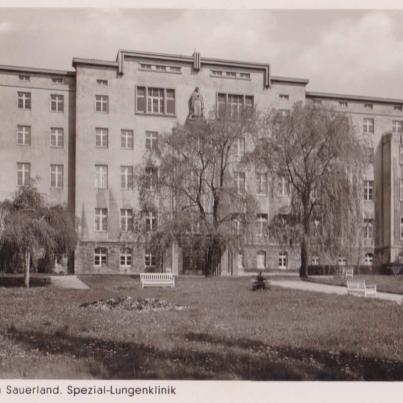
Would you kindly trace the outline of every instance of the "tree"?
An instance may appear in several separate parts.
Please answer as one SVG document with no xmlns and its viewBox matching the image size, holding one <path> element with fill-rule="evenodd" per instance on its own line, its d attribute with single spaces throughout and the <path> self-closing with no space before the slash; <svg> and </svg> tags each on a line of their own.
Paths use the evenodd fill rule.
<svg viewBox="0 0 403 403">
<path fill-rule="evenodd" d="M 61 206 L 47 206 L 43 198 L 32 183 L 19 188 L 12 200 L 5 200 L 0 204 L 1 218 L 0 247 L 0 254 L 7 265 L 12 262 L 22 264 L 24 268 L 24 285 L 29 288 L 30 278 L 30 270 L 32 259 L 40 255 L 47 256 L 51 261 L 55 256 L 73 251 L 76 243 L 76 235 L 73 221 L 67 209 Z"/>
<path fill-rule="evenodd" d="M 149 153 L 137 172 L 140 191 L 140 203 L 143 211 L 158 211 L 159 222 L 156 230 L 148 233 L 148 242 L 157 250 L 162 251 L 174 241 L 182 245 L 189 243 L 196 245 L 201 259 L 203 273 L 207 276 L 214 274 L 223 254 L 226 249 L 238 248 L 243 234 L 233 230 L 236 221 L 248 222 L 255 217 L 255 199 L 247 193 L 245 182 L 245 167 L 241 159 L 247 138 L 256 127 L 256 121 L 251 110 L 242 110 L 229 116 L 225 114 L 219 118 L 199 119 L 188 120 L 183 126 L 179 124 L 170 132 L 165 134 L 160 138 L 158 148 Z"/>
<path fill-rule="evenodd" d="M 354 134 L 351 122 L 348 116 L 311 104 L 296 103 L 289 114 L 273 110 L 262 119 L 261 129 L 255 139 L 255 149 L 253 156 L 255 163 L 265 166 L 271 173 L 273 186 L 280 177 L 290 185 L 290 204 L 286 214 L 276 215 L 271 224 L 271 231 L 278 238 L 290 238 L 290 242 L 299 242 L 301 259 L 300 276 L 306 277 L 310 249 L 319 249 L 334 257 L 347 252 L 358 238 L 362 228 L 362 214 L 363 176 L 366 164 L 362 145 L 358 137 Z"/>
</svg>

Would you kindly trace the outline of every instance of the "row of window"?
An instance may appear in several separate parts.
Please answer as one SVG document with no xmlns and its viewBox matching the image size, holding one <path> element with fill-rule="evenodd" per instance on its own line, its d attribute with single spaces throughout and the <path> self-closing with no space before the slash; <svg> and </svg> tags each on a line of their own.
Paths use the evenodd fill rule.
<svg viewBox="0 0 403 403">
<path fill-rule="evenodd" d="M 211 70 L 211 72 L 212 76 L 217 77 L 224 78 L 235 78 L 240 79 L 249 80 L 251 77 L 250 73 L 244 72 L 227 71 L 219 70 Z"/>
<path fill-rule="evenodd" d="M 50 187 L 57 189 L 63 189 L 64 185 L 64 166 L 61 164 L 50 164 Z M 28 184 L 31 178 L 31 164 L 23 162 L 17 162 L 17 186 L 23 186 Z"/>
<path fill-rule="evenodd" d="M 373 118 L 364 118 L 363 121 L 363 133 L 366 134 L 374 134 L 375 125 L 374 120 Z M 392 123 L 392 132 L 395 133 L 403 133 L 403 121 L 399 120 L 393 120 Z"/>
<path fill-rule="evenodd" d="M 32 77 L 28 74 L 20 74 L 19 77 L 19 79 L 20 81 L 29 82 L 31 78 Z M 62 84 L 64 83 L 64 79 L 61 77 L 52 77 L 51 79 L 52 83 L 58 84 Z"/>
<path fill-rule="evenodd" d="M 177 73 L 181 73 L 182 69 L 180 66 L 170 65 L 154 64 L 144 63 L 140 63 L 140 69 L 142 70 L 151 71 L 164 72 Z"/>
<path fill-rule="evenodd" d="M 95 143 L 97 148 L 108 148 L 109 144 L 109 132 L 108 128 L 95 128 Z M 121 129 L 121 149 L 127 149 L 132 150 L 134 147 L 134 134 L 133 130 L 129 129 Z M 158 132 L 154 131 L 146 131 L 146 135 L 145 144 L 147 150 L 154 150 L 158 149 Z"/>
<path fill-rule="evenodd" d="M 31 126 L 25 125 L 17 125 L 17 145 L 31 145 Z M 56 148 L 64 148 L 64 128 L 60 128 L 54 127 L 49 130 L 51 131 L 50 136 L 50 146 Z"/>
<path fill-rule="evenodd" d="M 30 92 L 17 92 L 17 104 L 19 109 L 31 110 L 32 104 L 32 97 Z M 50 94 L 50 110 L 53 112 L 64 112 L 64 95 L 54 94 Z"/>
<path fill-rule="evenodd" d="M 338 100 L 338 105 L 343 108 L 347 108 L 349 106 L 349 102 L 348 101 L 340 100 L 339 102 Z M 364 108 L 369 110 L 373 110 L 374 104 L 372 103 L 364 103 L 363 106 Z M 403 110 L 403 105 L 393 105 L 393 110 L 396 111 L 402 112 Z M 317 98 L 312 100 L 314 104 L 322 104 L 323 99 L 317 99 Z"/>
<path fill-rule="evenodd" d="M 108 231 L 108 208 L 95 208 L 95 231 L 100 232 L 104 232 Z M 133 230 L 133 209 L 120 209 L 120 230 L 123 232 L 127 232 Z M 145 226 L 145 231 L 153 231 L 157 228 L 158 222 L 158 217 L 156 211 L 144 211 L 143 214 Z"/>
<path fill-rule="evenodd" d="M 108 249 L 104 247 L 98 247 L 94 249 L 94 267 L 103 267 L 108 265 Z M 133 258 L 132 257 L 132 248 L 121 248 L 119 256 L 119 264 L 121 268 L 128 268 L 132 267 Z M 154 268 L 156 265 L 156 256 L 150 252 L 146 251 L 144 258 L 144 264 L 146 268 Z"/>
</svg>

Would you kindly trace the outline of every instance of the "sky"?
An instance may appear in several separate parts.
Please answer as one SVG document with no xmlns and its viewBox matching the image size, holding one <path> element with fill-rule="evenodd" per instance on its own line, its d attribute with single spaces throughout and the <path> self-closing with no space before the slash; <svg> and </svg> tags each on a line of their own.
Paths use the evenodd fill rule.
<svg viewBox="0 0 403 403">
<path fill-rule="evenodd" d="M 62 9 L 0 8 L 0 64 L 27 66 L 72 70 L 72 57 L 81 57 L 114 60 L 119 49 L 146 51 L 191 55 L 195 49 L 200 52 L 201 56 L 269 63 L 273 75 L 303 78 L 309 79 L 308 90 L 363 95 L 403 98 L 403 10 L 334 10 L 212 9 L 123 9 L 100 8 Z"/>
</svg>

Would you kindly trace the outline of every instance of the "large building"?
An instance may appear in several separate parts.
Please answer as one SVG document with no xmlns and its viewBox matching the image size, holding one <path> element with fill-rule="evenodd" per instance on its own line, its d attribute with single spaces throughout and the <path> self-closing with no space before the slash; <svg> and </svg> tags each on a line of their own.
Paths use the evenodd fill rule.
<svg viewBox="0 0 403 403">
<path fill-rule="evenodd" d="M 73 58 L 74 71 L 61 71 L 0 65 L 0 116 L 3 123 L 0 128 L 0 199 L 8 197 L 30 178 L 38 178 L 38 188 L 52 202 L 66 204 L 77 218 L 79 238 L 72 269 L 77 273 L 131 273 L 141 272 L 154 265 L 154 256 L 135 244 L 128 229 L 134 212 L 138 207 L 136 186 L 133 186 L 134 169 L 158 140 L 159 134 L 170 130 L 177 122 L 184 123 L 188 115 L 188 99 L 196 87 L 203 93 L 205 110 L 216 110 L 220 104 L 254 105 L 259 109 L 275 108 L 288 111 L 296 101 L 320 103 L 350 115 L 357 135 L 362 136 L 375 162 L 368 170 L 363 198 L 366 225 L 363 260 L 367 264 L 372 264 L 375 251 L 385 262 L 396 261 L 402 249 L 403 229 L 403 210 L 400 203 L 403 192 L 400 164 L 400 135 L 403 131 L 403 100 L 312 92 L 305 90 L 309 80 L 271 75 L 271 66 L 266 64 L 205 58 L 196 52 L 191 56 L 173 55 L 120 50 L 115 61 Z M 259 269 L 293 270 L 299 267 L 299 251 L 282 248 L 266 239 L 246 247 L 244 257 L 225 254 L 221 266 L 221 275 L 241 275 Z M 277 211 L 290 201 L 285 183 L 283 189 L 274 198 L 266 191 L 254 189 L 260 208 L 259 218 L 265 226 Z M 182 249 L 173 244 L 162 266 L 178 273 L 186 271 Z M 375 215 L 374 200 L 381 206 Z M 245 178 L 253 183 L 256 178 Z"/>
</svg>

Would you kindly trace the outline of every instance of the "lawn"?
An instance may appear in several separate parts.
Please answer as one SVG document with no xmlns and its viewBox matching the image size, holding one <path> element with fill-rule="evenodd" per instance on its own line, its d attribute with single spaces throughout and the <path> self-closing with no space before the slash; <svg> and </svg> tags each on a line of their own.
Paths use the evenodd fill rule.
<svg viewBox="0 0 403 403">
<path fill-rule="evenodd" d="M 379 300 L 303 292 L 274 287 L 270 290 L 254 292 L 250 291 L 250 279 L 198 278 L 179 278 L 175 289 L 141 289 L 138 278 L 122 276 L 82 276 L 83 280 L 90 286 L 91 290 L 67 290 L 48 287 L 25 290 L 20 288 L 0 288 L 0 378 L 144 379 L 318 380 L 403 380 L 403 306 Z M 97 310 L 80 307 L 81 304 L 107 298 L 124 296 L 160 298 L 189 309 L 151 312 Z"/>
<path fill-rule="evenodd" d="M 365 280 L 367 284 L 377 284 L 377 290 L 381 292 L 386 292 L 390 293 L 403 294 L 403 275 L 355 275 L 353 279 L 358 279 Z M 324 276 L 310 276 L 309 281 L 327 284 L 337 285 L 341 285 L 346 286 L 346 280 L 338 277 Z"/>
</svg>

